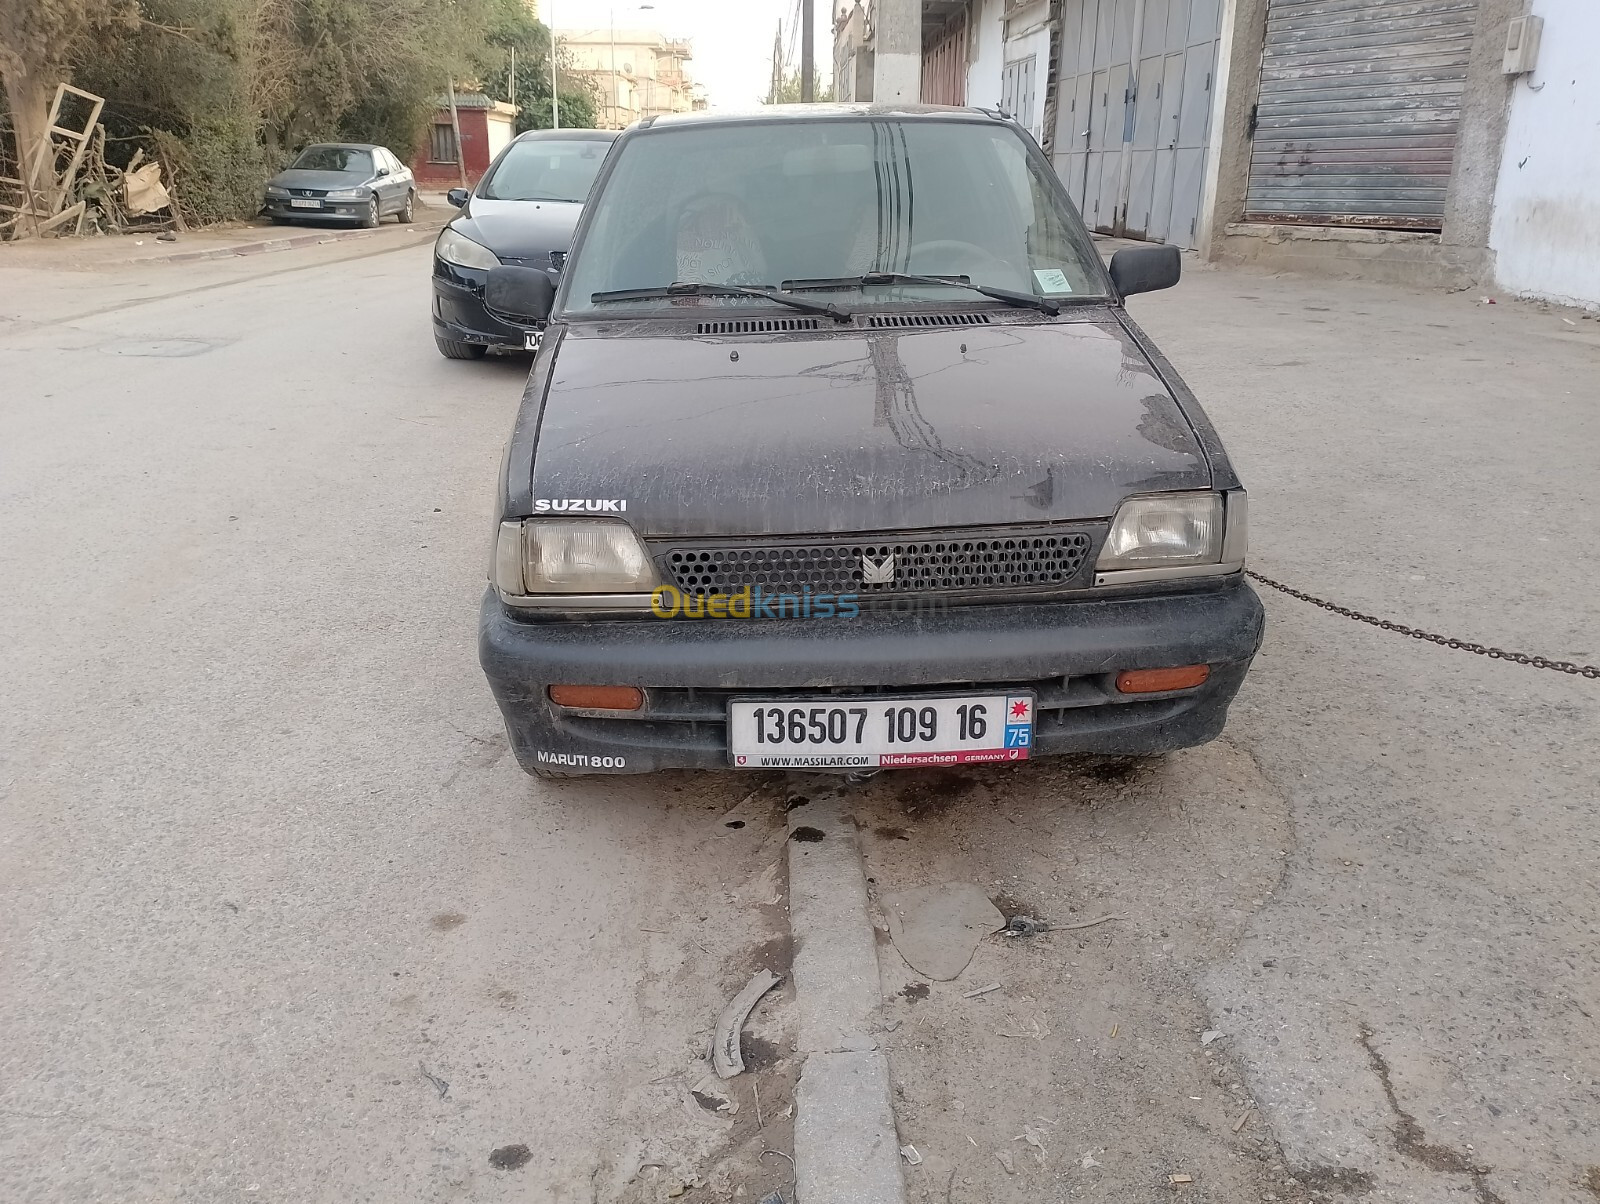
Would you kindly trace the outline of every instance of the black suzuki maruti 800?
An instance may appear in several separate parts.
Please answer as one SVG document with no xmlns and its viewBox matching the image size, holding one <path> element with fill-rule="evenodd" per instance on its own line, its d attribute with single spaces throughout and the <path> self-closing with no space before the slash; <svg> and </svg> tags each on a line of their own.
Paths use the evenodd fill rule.
<svg viewBox="0 0 1600 1204">
<path fill-rule="evenodd" d="M 504 459 L 491 583 L 481 614 L 480 655 L 521 765 L 539 776 L 684 767 L 801 767 L 831 770 L 1005 762 L 1061 753 L 1154 754 L 1214 739 L 1262 638 L 1263 608 L 1244 578 L 1247 497 L 1202 407 L 1122 305 L 1127 295 L 1177 283 L 1179 252 L 1167 246 L 1121 250 L 1106 271 L 1051 166 L 1026 133 L 1004 117 L 979 110 L 803 106 L 745 116 L 698 114 L 645 122 L 621 136 L 595 187 L 557 296 L 545 274 L 511 266 L 491 272 L 486 300 L 503 317 L 548 325 Z"/>
</svg>

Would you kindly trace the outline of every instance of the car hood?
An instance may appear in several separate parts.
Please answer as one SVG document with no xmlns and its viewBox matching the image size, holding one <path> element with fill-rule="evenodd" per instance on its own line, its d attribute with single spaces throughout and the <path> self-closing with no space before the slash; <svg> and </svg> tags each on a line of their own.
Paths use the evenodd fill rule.
<svg viewBox="0 0 1600 1204">
<path fill-rule="evenodd" d="M 585 512 L 621 514 L 648 535 L 732 535 L 911 530 L 1106 518 L 1129 493 L 1211 488 L 1211 469 L 1189 421 L 1143 352 L 1108 309 L 1073 321 L 1017 321 L 935 330 L 852 330 L 729 339 L 684 336 L 602 337 L 596 327 L 569 328 L 556 351 L 539 426 L 529 501 L 534 512 L 559 511 L 578 500 Z"/>
<path fill-rule="evenodd" d="M 277 187 L 328 190 L 356 187 L 367 183 L 371 177 L 366 173 L 302 169 L 289 169 L 279 173 L 269 182 Z"/>
<path fill-rule="evenodd" d="M 547 259 L 551 252 L 568 250 L 583 209 L 580 203 L 490 200 L 473 196 L 466 211 L 450 224 L 467 237 L 487 247 L 503 260 Z"/>
</svg>

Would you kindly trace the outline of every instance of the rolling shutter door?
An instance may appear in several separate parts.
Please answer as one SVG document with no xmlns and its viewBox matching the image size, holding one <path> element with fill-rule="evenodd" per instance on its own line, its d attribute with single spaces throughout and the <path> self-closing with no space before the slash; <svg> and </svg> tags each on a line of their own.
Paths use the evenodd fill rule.
<svg viewBox="0 0 1600 1204">
<path fill-rule="evenodd" d="M 1246 219 L 1433 230 L 1441 228 L 1476 17 L 1477 0 L 1269 0 L 1245 214 Z"/>
</svg>

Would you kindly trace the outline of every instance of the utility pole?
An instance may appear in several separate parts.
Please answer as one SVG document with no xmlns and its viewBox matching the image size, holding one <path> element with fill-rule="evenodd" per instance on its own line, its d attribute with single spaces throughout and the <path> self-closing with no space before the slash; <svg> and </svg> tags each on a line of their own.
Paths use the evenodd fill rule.
<svg viewBox="0 0 1600 1204">
<path fill-rule="evenodd" d="M 801 93 L 800 98 L 802 103 L 813 103 L 815 99 L 815 56 L 814 35 L 815 31 L 814 0 L 802 0 L 801 60 Z"/>
<path fill-rule="evenodd" d="M 460 183 L 463 188 L 468 187 L 468 179 L 465 165 L 458 111 L 452 77 L 448 84 L 448 95 L 454 140 L 455 141 Z"/>
<path fill-rule="evenodd" d="M 555 31 L 554 0 L 549 0 L 548 7 L 549 17 L 548 28 L 550 35 L 550 46 L 553 129 L 560 130 L 558 67 L 557 63 L 558 45 Z"/>
</svg>

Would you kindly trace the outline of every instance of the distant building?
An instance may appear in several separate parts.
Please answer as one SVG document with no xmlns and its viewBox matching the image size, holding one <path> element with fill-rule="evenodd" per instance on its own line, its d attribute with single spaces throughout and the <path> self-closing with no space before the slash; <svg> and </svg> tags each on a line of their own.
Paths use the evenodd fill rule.
<svg viewBox="0 0 1600 1204">
<path fill-rule="evenodd" d="M 413 155 L 411 167 L 418 184 L 429 187 L 447 188 L 460 186 L 463 159 L 468 182 L 473 185 L 480 179 L 493 159 L 514 138 L 514 123 L 518 107 L 493 100 L 479 93 L 457 93 L 455 100 L 461 135 L 458 147 L 448 97 L 438 98 L 425 143 Z"/>
<path fill-rule="evenodd" d="M 601 128 L 622 129 L 644 118 L 691 111 L 707 107 L 701 89 L 691 81 L 684 67 L 692 58 L 692 44 L 689 40 L 670 38 L 656 31 L 604 28 L 557 31 L 556 37 L 571 53 L 576 70 L 590 78 L 599 95 L 598 118 Z"/>
</svg>

